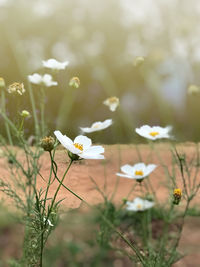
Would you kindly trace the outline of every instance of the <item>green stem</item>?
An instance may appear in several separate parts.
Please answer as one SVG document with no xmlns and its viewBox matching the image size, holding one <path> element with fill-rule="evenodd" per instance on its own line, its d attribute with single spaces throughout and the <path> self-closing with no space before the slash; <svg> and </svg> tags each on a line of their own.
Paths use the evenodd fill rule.
<svg viewBox="0 0 200 267">
<path fill-rule="evenodd" d="M 32 89 L 30 82 L 28 82 L 28 87 L 27 85 L 28 90 L 31 103 L 33 115 L 35 127 L 35 133 L 37 141 L 38 141 L 40 136 L 40 132 L 38 120 L 36 112 L 36 108 L 35 101 Z"/>
<path fill-rule="evenodd" d="M 6 113 L 6 109 L 5 98 L 5 91 L 4 93 L 5 88 L 2 88 L 1 91 L 1 100 L 2 112 Z M 5 122 L 5 126 L 8 139 L 10 145 L 13 146 L 13 143 L 11 135 L 9 126 L 6 120 Z"/>
<path fill-rule="evenodd" d="M 50 185 L 51 185 L 51 180 L 53 169 L 53 162 L 51 159 L 51 166 L 49 178 L 47 188 L 45 194 L 43 208 L 44 206 L 43 211 L 43 215 L 44 217 L 46 202 L 47 198 Z M 53 160 L 54 160 L 54 155 L 51 154 L 51 152 L 49 152 L 51 158 L 51 155 Z M 55 153 L 55 150 L 54 151 Z"/>
<path fill-rule="evenodd" d="M 41 117 L 41 136 L 44 137 L 45 135 L 45 94 L 44 89 L 45 88 L 41 87 L 41 94 L 40 101 Z"/>
</svg>

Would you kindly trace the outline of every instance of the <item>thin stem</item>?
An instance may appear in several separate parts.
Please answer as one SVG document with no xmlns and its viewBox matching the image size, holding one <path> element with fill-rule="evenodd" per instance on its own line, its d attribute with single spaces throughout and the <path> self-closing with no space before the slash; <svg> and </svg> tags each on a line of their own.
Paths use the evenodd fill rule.
<svg viewBox="0 0 200 267">
<path fill-rule="evenodd" d="M 31 84 L 30 83 L 29 81 L 28 83 L 28 87 L 27 85 L 28 90 L 31 103 L 33 115 L 35 127 L 35 133 L 37 141 L 38 141 L 40 134 L 40 132 L 38 120 L 36 110 L 35 100 L 34 97 Z"/>
<path fill-rule="evenodd" d="M 49 178 L 47 188 L 45 193 L 44 202 L 43 207 L 44 205 L 43 212 L 43 217 L 44 215 L 45 209 L 47 197 L 48 195 L 49 188 L 51 184 L 51 180 L 53 168 L 53 162 L 51 159 L 51 166 Z M 52 156 L 52 160 L 54 157 L 54 153 Z M 49 152 L 50 156 L 51 158 L 51 152 Z M 55 154 L 55 149 L 54 152 Z"/>
<path fill-rule="evenodd" d="M 41 94 L 40 101 L 41 121 L 41 136 L 43 137 L 45 134 L 45 92 L 43 87 L 41 87 Z"/>
<path fill-rule="evenodd" d="M 6 113 L 6 109 L 5 96 L 5 91 L 4 93 L 5 88 L 2 88 L 1 91 L 1 102 L 2 110 L 5 114 Z M 5 126 L 8 139 L 10 145 L 13 146 L 13 143 L 10 131 L 10 128 L 6 120 L 5 121 Z"/>
</svg>

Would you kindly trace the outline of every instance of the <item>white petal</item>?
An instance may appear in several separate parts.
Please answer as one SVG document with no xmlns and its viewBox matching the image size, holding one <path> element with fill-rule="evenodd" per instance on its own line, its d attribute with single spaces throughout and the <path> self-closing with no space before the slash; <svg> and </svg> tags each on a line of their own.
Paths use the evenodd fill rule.
<svg viewBox="0 0 200 267">
<path fill-rule="evenodd" d="M 32 75 L 28 75 L 28 79 L 31 83 L 36 84 L 40 84 L 42 81 L 42 76 L 36 73 Z"/>
<path fill-rule="evenodd" d="M 87 127 L 83 128 L 84 127 L 80 127 L 81 131 L 86 133 L 90 133 L 96 131 L 96 129 Z"/>
<path fill-rule="evenodd" d="M 149 164 L 149 166 L 148 164 L 145 171 L 146 173 L 146 175 L 148 175 L 152 172 L 154 171 L 157 166 L 158 165 L 153 164 Z"/>
<path fill-rule="evenodd" d="M 88 148 L 89 149 L 84 150 L 84 152 L 89 154 L 90 153 L 97 154 L 104 153 L 105 149 L 101 146 L 92 146 Z"/>
<path fill-rule="evenodd" d="M 131 179 L 134 179 L 134 177 L 130 175 L 121 173 L 116 173 L 117 176 L 123 177 Z"/>
<path fill-rule="evenodd" d="M 104 155 L 98 154 L 93 154 L 89 153 L 89 155 L 86 151 L 86 153 L 84 152 L 79 155 L 81 158 L 88 159 L 104 159 L 105 158 Z"/>
<path fill-rule="evenodd" d="M 60 131 L 56 130 L 58 131 L 54 131 L 54 133 L 56 137 L 63 146 L 67 149 L 71 148 L 72 146 L 73 148 L 73 141 L 65 135 L 63 135 Z"/>
<path fill-rule="evenodd" d="M 124 165 L 120 168 L 122 172 L 123 172 L 131 176 L 133 176 L 134 172 L 133 167 L 131 165 L 127 164 L 125 165 Z"/>
<path fill-rule="evenodd" d="M 146 165 L 143 163 L 138 163 L 133 166 L 135 172 L 135 170 L 142 170 L 144 172 L 146 168 Z"/>
<path fill-rule="evenodd" d="M 74 143 L 82 144 L 83 146 L 83 150 L 87 149 L 86 150 L 92 145 L 92 143 L 91 139 L 85 136 L 81 135 L 77 136 L 74 140 Z"/>
</svg>

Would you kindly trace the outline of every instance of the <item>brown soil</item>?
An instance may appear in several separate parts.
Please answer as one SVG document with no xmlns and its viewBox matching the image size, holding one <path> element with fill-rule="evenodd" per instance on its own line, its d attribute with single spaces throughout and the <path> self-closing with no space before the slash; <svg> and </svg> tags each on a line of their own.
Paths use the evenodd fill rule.
<svg viewBox="0 0 200 267">
<path fill-rule="evenodd" d="M 140 154 L 143 162 L 157 164 L 158 166 L 148 179 L 144 180 L 145 184 L 155 192 L 159 203 L 162 205 L 170 196 L 169 189 L 171 182 L 169 177 L 175 170 L 176 174 L 176 186 L 184 190 L 183 182 L 178 168 L 173 169 L 172 162 L 171 146 L 167 143 L 163 144 L 156 144 L 152 150 L 148 145 L 140 145 L 136 147 L 135 145 L 117 145 L 105 146 L 105 160 L 83 160 L 79 162 L 74 162 L 64 182 L 64 184 L 79 195 L 86 201 L 91 204 L 100 203 L 103 199 L 101 195 L 96 189 L 94 184 L 90 178 L 94 179 L 99 188 L 110 197 L 112 196 L 116 183 L 118 183 L 117 189 L 113 199 L 116 204 L 121 203 L 123 198 L 127 196 L 133 186 L 137 183 L 133 180 L 121 177 L 118 177 L 114 174 L 119 171 L 120 166 L 126 164 L 133 164 L 140 162 L 138 154 Z M 180 251 L 190 254 L 174 266 L 180 267 L 189 266 L 193 267 L 200 266 L 200 218 L 187 219 L 184 229 L 182 238 L 180 244 Z M 38 175 L 37 185 L 38 189 L 45 188 L 47 181 L 50 168 L 50 161 L 48 153 L 45 151 L 40 160 L 41 168 L 41 174 L 46 181 L 45 181 Z M 63 203 L 63 207 L 70 208 L 80 207 L 81 201 L 75 197 L 64 188 L 61 188 L 58 199 L 64 199 Z M 55 160 L 58 166 L 58 177 L 62 177 L 62 175 L 66 169 L 68 164 L 68 157 L 66 151 L 61 147 L 56 151 Z M 194 143 L 185 143 L 177 146 L 177 151 L 182 154 L 185 153 L 187 160 L 192 160 L 195 154 L 196 149 Z M 8 181 L 10 178 L 8 164 L 4 158 L 0 158 L 0 163 L 1 177 Z M 131 200 L 136 196 L 141 196 L 141 190 L 138 182 L 134 192 L 130 194 L 129 199 Z M 49 196 L 53 195 L 58 185 L 57 180 L 52 184 Z M 190 205 L 199 205 L 200 201 L 199 192 Z M 24 156 L 21 150 L 14 148 L 17 152 L 17 157 L 23 161 Z M 185 203 L 183 198 L 179 208 L 184 207 Z M 163 166 L 167 166 L 169 170 L 169 175 L 166 175 L 166 168 Z M 189 181 L 186 175 L 186 183 L 192 183 L 194 179 Z M 200 183 L 200 177 L 198 174 L 196 183 Z M 192 174 L 195 175 L 195 166 L 193 166 Z"/>
</svg>

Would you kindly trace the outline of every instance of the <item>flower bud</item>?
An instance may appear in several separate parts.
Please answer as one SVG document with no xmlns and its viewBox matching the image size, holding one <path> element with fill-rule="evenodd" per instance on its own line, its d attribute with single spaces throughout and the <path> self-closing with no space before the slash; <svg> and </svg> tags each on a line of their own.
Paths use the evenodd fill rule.
<svg viewBox="0 0 200 267">
<path fill-rule="evenodd" d="M 127 199 L 125 196 L 124 198 L 122 198 L 123 205 L 124 204 L 126 204 L 128 200 Z"/>
<path fill-rule="evenodd" d="M 174 189 L 173 196 L 173 204 L 178 205 L 181 199 L 182 195 L 182 190 L 178 188 L 176 189 Z"/>
<path fill-rule="evenodd" d="M 200 93 L 200 87 L 196 85 L 190 85 L 187 90 L 188 94 L 191 95 L 195 95 Z"/>
<path fill-rule="evenodd" d="M 41 146 L 45 151 L 49 151 L 49 152 L 53 150 L 54 148 L 55 143 L 55 139 L 54 138 L 50 136 L 48 138 L 47 136 L 41 139 Z"/>
<path fill-rule="evenodd" d="M 16 82 L 10 85 L 9 86 L 7 90 L 8 90 L 8 93 L 12 94 L 16 94 L 16 93 L 20 95 L 22 95 L 26 92 L 25 91 L 24 85 L 25 84 Z"/>
<path fill-rule="evenodd" d="M 80 79 L 78 77 L 75 77 L 71 78 L 71 79 L 69 83 L 69 86 L 76 88 L 76 89 L 79 88 L 80 84 Z"/>
<path fill-rule="evenodd" d="M 23 118 L 26 118 L 30 116 L 30 114 L 27 110 L 23 110 L 20 114 Z"/>
<path fill-rule="evenodd" d="M 0 78 L 0 88 L 4 88 L 5 86 L 5 81 L 1 76 Z"/>
<path fill-rule="evenodd" d="M 73 152 L 68 151 L 68 155 L 71 160 L 76 161 L 80 159 L 80 157 L 76 154 L 71 153 Z"/>
<path fill-rule="evenodd" d="M 143 64 L 145 59 L 143 58 L 145 57 L 139 56 L 135 58 L 134 61 L 134 65 L 135 67 L 139 66 Z"/>
</svg>

